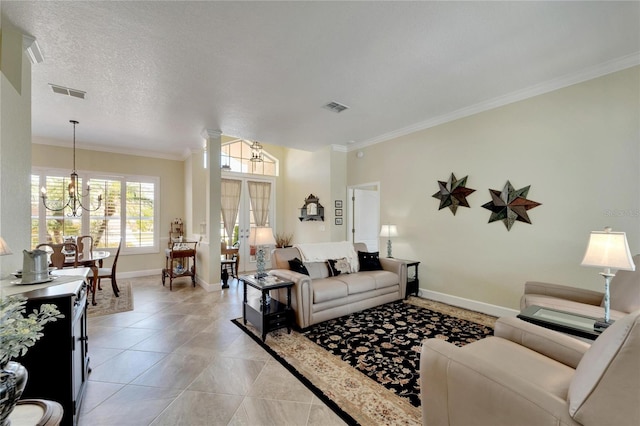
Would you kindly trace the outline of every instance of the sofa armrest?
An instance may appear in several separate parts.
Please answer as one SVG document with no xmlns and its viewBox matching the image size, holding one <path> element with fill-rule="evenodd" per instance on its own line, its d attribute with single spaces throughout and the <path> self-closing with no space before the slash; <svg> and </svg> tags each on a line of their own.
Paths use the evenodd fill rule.
<svg viewBox="0 0 640 426">
<path fill-rule="evenodd" d="M 561 425 L 578 425 L 569 415 L 568 402 L 521 377 L 516 376 L 503 370 L 491 360 L 474 355 L 472 347 L 473 343 L 461 348 L 439 339 L 429 339 L 423 342 L 420 363 L 420 380 L 423 420 L 423 424 L 430 425 L 536 425 L 546 424 Z"/>
<path fill-rule="evenodd" d="M 494 329 L 494 335 L 514 342 L 562 363 L 575 369 L 586 351 L 590 348 L 591 344 L 562 333 L 552 330 L 512 317 L 501 317 L 496 322 Z"/>
<path fill-rule="evenodd" d="M 292 290 L 292 304 L 296 317 L 296 322 L 300 328 L 305 328 L 310 325 L 312 296 L 312 279 L 307 275 L 286 269 L 274 269 L 269 271 L 269 274 L 276 276 L 280 278 L 294 282 Z M 278 292 L 277 299 L 282 302 L 287 301 L 281 297 L 282 292 Z"/>
<path fill-rule="evenodd" d="M 531 281 L 525 282 L 524 294 L 534 294 L 550 296 L 573 301 L 581 303 L 599 306 L 602 302 L 604 294 L 600 292 L 574 287 L 549 283 Z"/>
<path fill-rule="evenodd" d="M 393 258 L 380 258 L 380 263 L 383 269 L 397 274 L 399 278 L 399 282 L 401 290 L 401 297 L 405 298 L 406 294 L 407 276 L 407 269 L 406 264 L 404 261 Z"/>
</svg>

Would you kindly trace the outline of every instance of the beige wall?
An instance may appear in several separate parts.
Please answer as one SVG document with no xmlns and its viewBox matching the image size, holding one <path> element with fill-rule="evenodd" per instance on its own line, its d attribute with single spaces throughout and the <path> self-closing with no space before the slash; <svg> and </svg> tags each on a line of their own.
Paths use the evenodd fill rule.
<svg viewBox="0 0 640 426">
<path fill-rule="evenodd" d="M 121 253 L 117 269 L 122 272 L 159 270 L 164 267 L 164 249 L 167 245 L 170 222 L 175 218 L 179 217 L 185 219 L 186 229 L 191 229 L 191 224 L 186 221 L 185 212 L 185 165 L 182 159 L 172 160 L 76 149 L 76 166 L 79 171 L 86 171 L 148 176 L 158 176 L 160 180 L 160 213 L 159 217 L 160 225 L 160 251 L 155 254 L 126 255 Z M 41 143 L 59 143 L 60 141 L 49 140 L 35 137 L 32 146 L 32 166 L 37 167 L 48 167 L 72 170 L 72 149 L 50 145 L 45 145 Z M 76 146 L 82 145 L 79 136 L 76 140 Z"/>
<path fill-rule="evenodd" d="M 598 270 L 580 266 L 590 231 L 612 226 L 615 231 L 626 231 L 632 253 L 640 253 L 640 107 L 640 66 L 623 71 L 362 149 L 366 155 L 359 160 L 354 152 L 348 153 L 348 185 L 379 181 L 381 186 L 381 217 L 398 224 L 399 237 L 394 240 L 394 256 L 419 260 L 421 288 L 516 309 L 525 280 L 542 280 L 601 290 L 603 283 Z M 487 224 L 491 212 L 480 206 L 490 201 L 488 189 L 502 189 L 508 179 L 518 189 L 531 184 L 528 198 L 543 204 L 529 212 L 532 224 L 517 222 L 509 233 L 501 221 Z M 438 189 L 437 180 L 446 180 L 452 172 L 459 178 L 469 175 L 467 186 L 477 191 L 468 197 L 471 208 L 459 208 L 456 217 L 447 208 L 438 212 L 439 200 L 431 197 Z"/>
<path fill-rule="evenodd" d="M 311 152 L 292 149 L 287 149 L 283 162 L 287 178 L 284 185 L 285 194 L 284 210 L 285 230 L 293 235 L 293 243 L 321 242 L 332 241 L 332 228 L 333 206 L 331 184 L 331 148 L 327 147 L 315 152 Z M 320 204 L 325 208 L 325 221 L 300 221 L 298 217 L 305 200 L 311 194 L 318 196 Z"/>
<path fill-rule="evenodd" d="M 0 34 L 1 38 L 0 49 L 0 100 L 0 234 L 12 250 L 14 254 L 0 257 L 0 277 L 5 277 L 11 272 L 22 267 L 22 249 L 29 249 L 30 215 L 30 198 L 24 189 L 29 187 L 29 175 L 31 159 L 30 141 L 31 137 L 31 64 L 24 53 L 22 43 L 22 34 L 12 27 L 3 17 Z"/>
</svg>

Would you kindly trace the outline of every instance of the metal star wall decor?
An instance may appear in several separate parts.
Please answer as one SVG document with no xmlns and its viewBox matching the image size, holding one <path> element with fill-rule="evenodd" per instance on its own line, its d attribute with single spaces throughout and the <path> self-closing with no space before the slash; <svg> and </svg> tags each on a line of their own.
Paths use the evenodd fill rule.
<svg viewBox="0 0 640 426">
<path fill-rule="evenodd" d="M 476 190 L 465 187 L 468 176 L 466 176 L 458 181 L 453 172 L 447 182 L 439 181 L 438 182 L 440 190 L 432 196 L 440 200 L 439 210 L 440 210 L 448 206 L 455 217 L 458 206 L 469 207 L 466 197 Z"/>
<path fill-rule="evenodd" d="M 501 219 L 509 231 L 516 221 L 524 222 L 531 224 L 527 211 L 541 205 L 541 203 L 526 199 L 530 187 L 529 185 L 516 191 L 508 180 L 502 191 L 490 189 L 489 191 L 493 200 L 485 204 L 482 207 L 492 211 L 488 224 Z"/>
</svg>

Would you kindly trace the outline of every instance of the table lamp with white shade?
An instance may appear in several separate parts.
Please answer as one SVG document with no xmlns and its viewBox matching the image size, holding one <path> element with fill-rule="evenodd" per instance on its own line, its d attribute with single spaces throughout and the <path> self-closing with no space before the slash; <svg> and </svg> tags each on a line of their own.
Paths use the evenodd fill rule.
<svg viewBox="0 0 640 426">
<path fill-rule="evenodd" d="M 387 237 L 387 257 L 392 258 L 392 248 L 391 237 L 398 237 L 397 226 L 395 225 L 388 224 L 386 225 L 382 225 L 380 233 L 380 237 Z"/>
<path fill-rule="evenodd" d="M 256 258 L 257 270 L 254 278 L 263 278 L 268 275 L 265 270 L 265 258 L 264 245 L 273 245 L 277 244 L 273 235 L 273 231 L 271 227 L 253 227 L 250 232 L 250 241 L 256 248 Z"/>
<path fill-rule="evenodd" d="M 0 256 L 3 256 L 12 254 L 12 252 L 8 245 L 2 237 L 0 237 Z M 0 269 L 0 279 L 2 279 L 2 275 L 1 266 Z"/>
<path fill-rule="evenodd" d="M 611 227 L 606 227 L 604 231 L 595 231 L 591 232 L 587 248 L 581 266 L 601 267 L 605 270 L 599 274 L 605 278 L 604 307 L 604 317 L 602 321 L 597 321 L 594 327 L 600 329 L 605 328 L 611 325 L 610 316 L 610 300 L 609 287 L 611 280 L 615 275 L 611 270 L 625 270 L 634 271 L 635 267 L 625 234 L 624 232 L 612 232 Z"/>
</svg>

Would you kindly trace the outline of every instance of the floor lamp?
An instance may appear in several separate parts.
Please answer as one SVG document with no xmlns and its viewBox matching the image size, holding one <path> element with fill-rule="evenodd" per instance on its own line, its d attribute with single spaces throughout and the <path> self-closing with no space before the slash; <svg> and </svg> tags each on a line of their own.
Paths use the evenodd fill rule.
<svg viewBox="0 0 640 426">
<path fill-rule="evenodd" d="M 596 322 L 594 327 L 598 329 L 602 329 L 611 325 L 610 316 L 610 300 L 609 287 L 611 280 L 615 275 L 611 270 L 627 270 L 634 271 L 635 267 L 624 232 L 612 232 L 610 227 L 606 227 L 604 231 L 595 231 L 591 232 L 587 248 L 583 259 L 581 263 L 582 266 L 599 267 L 604 268 L 604 272 L 599 273 L 605 278 L 604 307 L 604 319 Z"/>
</svg>

